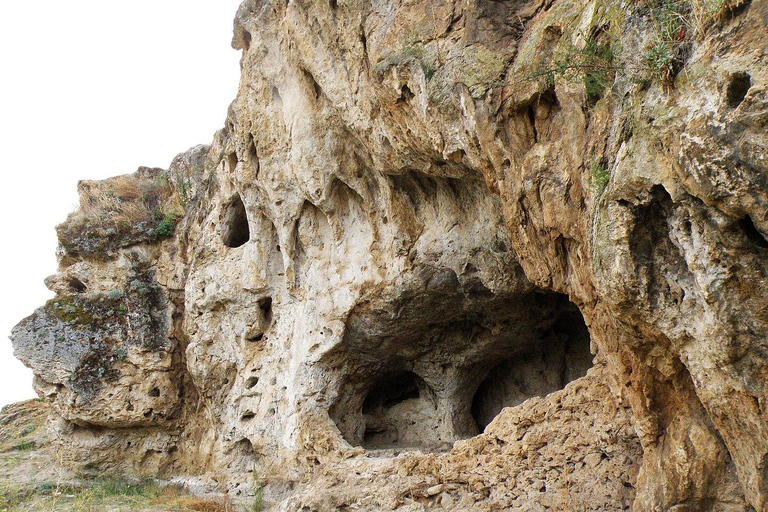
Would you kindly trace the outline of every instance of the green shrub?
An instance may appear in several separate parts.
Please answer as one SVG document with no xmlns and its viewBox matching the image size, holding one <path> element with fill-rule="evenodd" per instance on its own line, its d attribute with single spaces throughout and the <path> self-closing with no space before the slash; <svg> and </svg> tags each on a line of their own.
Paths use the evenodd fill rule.
<svg viewBox="0 0 768 512">
<path fill-rule="evenodd" d="M 254 501 L 251 507 L 252 512 L 261 512 L 264 506 L 263 499 L 263 486 L 256 471 L 254 471 L 253 476 L 254 497 Z"/>
<path fill-rule="evenodd" d="M 35 443 L 30 441 L 23 441 L 13 446 L 13 450 L 18 451 L 28 451 L 32 450 L 35 446 Z"/>
<path fill-rule="evenodd" d="M 164 217 L 159 224 L 155 230 L 156 236 L 159 238 L 164 238 L 171 237 L 174 235 L 177 223 L 181 215 L 175 212 L 171 212 Z"/>
<path fill-rule="evenodd" d="M 108 298 L 113 301 L 116 301 L 121 300 L 125 297 L 125 293 L 121 290 L 113 290 L 108 293 Z"/>
<path fill-rule="evenodd" d="M 669 85 L 673 79 L 675 74 L 675 69 L 678 64 L 679 60 L 674 51 L 667 42 L 659 40 L 648 47 L 645 55 L 645 59 L 653 78 L 660 81 L 662 84 Z"/>
<path fill-rule="evenodd" d="M 553 60 L 549 65 L 540 68 L 523 78 L 524 81 L 544 80 L 546 86 L 553 86 L 556 79 L 563 79 L 572 83 L 582 81 L 589 105 L 593 105 L 603 97 L 607 88 L 612 84 L 615 74 L 619 70 L 614 64 L 616 49 L 610 42 L 599 42 L 597 34 L 588 39 L 582 49 L 569 45 L 561 51 L 557 52 Z"/>
<path fill-rule="evenodd" d="M 654 27 L 654 40 L 646 47 L 645 60 L 652 77 L 661 82 L 664 87 L 671 87 L 675 77 L 683 66 L 694 40 L 703 37 L 707 29 L 737 8 L 746 4 L 746 0 L 643 0 Z"/>
<path fill-rule="evenodd" d="M 590 176 L 589 180 L 590 184 L 594 187 L 598 194 L 602 194 L 611 179 L 611 174 L 609 168 L 596 160 L 593 160 L 588 170 Z"/>
</svg>

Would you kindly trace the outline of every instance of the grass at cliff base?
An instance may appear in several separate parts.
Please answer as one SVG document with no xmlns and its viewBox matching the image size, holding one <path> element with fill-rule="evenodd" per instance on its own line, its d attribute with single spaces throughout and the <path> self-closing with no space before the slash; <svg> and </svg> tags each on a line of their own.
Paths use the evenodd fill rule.
<svg viewBox="0 0 768 512">
<path fill-rule="evenodd" d="M 194 496 L 179 486 L 151 479 L 111 478 L 85 480 L 72 478 L 57 465 L 51 448 L 47 424 L 51 406 L 43 401 L 33 400 L 7 406 L 0 411 L 0 512 L 44 511 L 77 512 L 137 512 L 195 511 L 208 512 L 235 512 L 245 509 L 224 496 Z"/>
</svg>

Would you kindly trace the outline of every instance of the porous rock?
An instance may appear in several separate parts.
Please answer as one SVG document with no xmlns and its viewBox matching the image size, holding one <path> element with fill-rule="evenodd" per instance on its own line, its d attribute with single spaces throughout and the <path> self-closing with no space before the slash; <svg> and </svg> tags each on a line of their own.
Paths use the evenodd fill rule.
<svg viewBox="0 0 768 512">
<path fill-rule="evenodd" d="M 123 203 L 91 199 L 121 183 L 80 186 L 83 208 L 99 203 L 95 218 L 75 214 L 60 229 L 60 270 L 48 283 L 58 296 L 13 330 L 16 355 L 35 370 L 37 391 L 55 401 L 59 442 L 75 454 L 79 471 L 125 471 L 162 476 L 197 476 L 239 493 L 255 493 L 262 484 L 267 502 L 280 510 L 695 510 L 744 511 L 768 508 L 768 425 L 766 421 L 768 209 L 767 100 L 768 1 L 730 2 L 699 31 L 674 33 L 685 52 L 655 80 L 643 56 L 656 47 L 653 2 L 547 0 L 398 2 L 246 0 L 237 13 L 233 45 L 242 51 L 240 90 L 215 141 L 178 156 L 168 172 L 142 170 L 132 178 L 137 188 L 157 174 L 168 181 L 156 204 L 139 204 L 141 223 L 110 228 L 105 221 L 130 214 Z M 589 41 L 610 41 L 610 63 L 583 64 Z M 583 69 L 575 77 L 560 66 L 565 55 Z M 594 89 L 597 71 L 608 85 Z"/>
</svg>

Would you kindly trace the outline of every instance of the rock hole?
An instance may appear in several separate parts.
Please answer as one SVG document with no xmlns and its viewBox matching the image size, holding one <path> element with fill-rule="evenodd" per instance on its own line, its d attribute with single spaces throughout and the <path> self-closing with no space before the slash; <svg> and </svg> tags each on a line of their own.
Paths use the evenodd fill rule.
<svg viewBox="0 0 768 512">
<path fill-rule="evenodd" d="M 745 72 L 738 72 L 730 75 L 729 81 L 726 92 L 728 106 L 731 108 L 737 108 L 744 100 L 751 86 L 751 76 Z"/>
<path fill-rule="evenodd" d="M 315 100 L 319 100 L 323 94 L 323 90 L 317 82 L 312 74 L 305 70 L 304 69 L 304 74 L 311 86 L 314 93 Z"/>
<path fill-rule="evenodd" d="M 455 163 L 462 163 L 464 158 L 466 155 L 465 151 L 462 149 L 458 149 L 448 154 L 447 157 L 449 160 Z"/>
<path fill-rule="evenodd" d="M 241 417 L 241 421 L 244 422 L 252 420 L 255 417 L 255 413 L 249 411 L 249 412 L 244 413 Z"/>
<path fill-rule="evenodd" d="M 273 86 L 271 90 L 272 97 L 275 102 L 279 104 L 282 104 L 282 98 L 280 94 L 279 90 L 277 87 Z"/>
<path fill-rule="evenodd" d="M 250 230 L 246 210 L 243 201 L 238 193 L 233 200 L 224 208 L 222 228 L 222 236 L 224 244 L 228 247 L 235 248 L 242 246 L 250 240 Z"/>
<path fill-rule="evenodd" d="M 257 147 L 254 135 L 249 133 L 248 152 L 248 156 L 253 175 L 256 180 L 259 176 L 260 166 Z"/>
<path fill-rule="evenodd" d="M 406 83 L 401 88 L 400 93 L 400 97 L 397 99 L 396 104 L 403 104 L 409 101 L 415 97 L 414 93 L 410 89 Z"/>
<path fill-rule="evenodd" d="M 318 272 L 318 261 L 329 261 L 330 257 L 328 253 L 331 247 L 330 242 L 333 238 L 333 231 L 325 213 L 309 201 L 305 200 L 298 218 L 295 223 L 292 235 L 294 246 L 294 285 L 297 289 L 302 287 L 306 281 L 308 272 Z"/>
<path fill-rule="evenodd" d="M 262 299 L 258 303 L 264 322 L 267 324 L 271 323 L 272 317 L 272 297 L 267 297 Z"/>
<path fill-rule="evenodd" d="M 153 409 L 148 409 L 150 410 L 145 411 L 143 415 L 145 418 L 149 418 L 152 414 L 153 413 Z"/>
<path fill-rule="evenodd" d="M 68 285 L 71 291 L 77 293 L 83 293 L 87 291 L 87 286 L 83 282 L 76 278 L 71 278 L 68 283 Z"/>
<path fill-rule="evenodd" d="M 518 109 L 518 118 L 522 117 L 522 121 L 529 126 L 531 131 L 528 135 L 532 140 L 534 144 L 548 139 L 549 132 L 553 129 L 554 117 L 560 109 L 560 105 L 554 87 L 550 87 L 544 91 L 535 95 L 529 102 Z M 555 126 L 556 131 L 559 127 Z"/>
<path fill-rule="evenodd" d="M 236 153 L 232 153 L 228 154 L 227 159 L 228 167 L 228 171 L 233 174 L 235 170 L 237 165 L 238 161 Z"/>
<path fill-rule="evenodd" d="M 558 313 L 558 317 L 549 329 L 541 334 L 538 341 L 532 348 L 501 361 L 488 360 L 482 364 L 493 367 L 478 387 L 472 401 L 471 412 L 479 430 L 483 431 L 500 412 L 504 408 L 518 405 L 535 396 L 543 396 L 564 388 L 568 383 L 585 375 L 592 364 L 589 333 L 579 309 L 568 301 Z"/>
<path fill-rule="evenodd" d="M 233 446 L 233 450 L 241 456 L 246 457 L 253 457 L 255 454 L 255 450 L 251 441 L 247 438 L 243 438 L 236 442 Z"/>
<path fill-rule="evenodd" d="M 155 387 L 149 392 L 149 396 L 152 397 L 158 397 L 160 396 L 160 392 L 159 388 Z"/>
<path fill-rule="evenodd" d="M 254 135 L 250 133 L 249 134 L 249 154 L 251 157 L 251 159 L 258 159 L 258 154 L 257 147 Z"/>
<path fill-rule="evenodd" d="M 255 343 L 262 341 L 264 334 L 262 333 L 258 333 L 258 334 L 251 336 L 250 335 L 247 339 L 248 342 Z"/>
<path fill-rule="evenodd" d="M 749 241 L 758 247 L 763 248 L 768 248 L 768 241 L 756 227 L 750 216 L 747 215 L 739 221 L 739 225 Z"/>
<path fill-rule="evenodd" d="M 417 446 L 423 445 L 429 435 L 424 429 L 438 422 L 436 407 L 430 396 L 430 388 L 422 379 L 412 372 L 403 372 L 387 375 L 377 381 L 365 397 L 362 408 L 365 426 L 362 443 L 365 448 L 370 449 Z"/>
<path fill-rule="evenodd" d="M 247 389 L 251 389 L 255 387 L 258 383 L 259 382 L 259 378 L 254 376 L 247 379 L 246 383 L 246 387 Z"/>
<path fill-rule="evenodd" d="M 533 139 L 534 143 L 538 143 L 538 133 L 536 127 L 536 118 L 535 111 L 533 105 L 529 105 L 527 109 L 527 113 L 531 126 L 533 134 Z"/>
</svg>

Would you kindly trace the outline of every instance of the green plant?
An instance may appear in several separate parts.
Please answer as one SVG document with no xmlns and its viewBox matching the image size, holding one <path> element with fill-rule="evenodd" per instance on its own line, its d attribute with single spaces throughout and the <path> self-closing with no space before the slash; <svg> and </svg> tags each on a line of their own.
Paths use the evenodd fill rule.
<svg viewBox="0 0 768 512">
<path fill-rule="evenodd" d="M 401 67 L 409 64 L 419 66 L 423 70 L 426 80 L 430 81 L 437 71 L 438 63 L 435 59 L 434 56 L 430 57 L 423 43 L 419 41 L 412 41 L 404 46 L 400 51 L 394 53 L 376 64 L 374 71 L 377 75 L 381 76 L 389 69 L 393 67 Z"/>
<path fill-rule="evenodd" d="M 658 80 L 665 85 L 670 85 L 675 75 L 675 70 L 678 65 L 680 60 L 675 51 L 664 41 L 658 41 L 648 47 L 645 54 L 645 59 L 653 78 Z"/>
<path fill-rule="evenodd" d="M 660 81 L 666 87 L 670 87 L 678 71 L 682 66 L 689 43 L 688 30 L 685 21 L 690 9 L 690 4 L 688 0 L 646 0 L 650 15 L 654 28 L 654 40 L 646 47 L 645 60 L 653 79 Z"/>
<path fill-rule="evenodd" d="M 654 29 L 653 41 L 646 46 L 645 60 L 652 77 L 661 82 L 664 87 L 671 87 L 675 77 L 682 68 L 694 39 L 703 37 L 709 27 L 739 7 L 746 4 L 748 0 L 644 0 L 644 4 L 652 21 Z"/>
<path fill-rule="evenodd" d="M 10 512 L 15 510 L 30 498 L 33 493 L 31 489 L 14 484 L 12 484 L 5 482 L 0 482 L 0 512 Z"/>
<path fill-rule="evenodd" d="M 32 450 L 35 446 L 35 443 L 30 441 L 22 441 L 13 446 L 13 450 L 18 451 L 28 451 Z"/>
<path fill-rule="evenodd" d="M 120 348 L 115 349 L 114 354 L 115 359 L 118 361 L 124 361 L 127 357 L 127 349 L 123 347 L 118 347 Z"/>
<path fill-rule="evenodd" d="M 613 64 L 616 50 L 614 45 L 609 42 L 600 42 L 597 34 L 588 38 L 582 48 L 569 45 L 555 54 L 554 58 L 550 64 L 539 68 L 524 77 L 522 81 L 533 81 L 544 80 L 546 86 L 553 86 L 558 78 L 572 83 L 582 81 L 588 101 L 592 106 L 604 95 L 606 90 L 612 83 L 616 73 L 620 69 Z"/>
<path fill-rule="evenodd" d="M 178 221 L 182 216 L 176 212 L 171 212 L 165 216 L 155 230 L 156 235 L 158 238 L 165 237 L 170 237 L 174 235 L 176 227 Z"/>
<path fill-rule="evenodd" d="M 437 67 L 431 63 L 428 62 L 423 64 L 424 74 L 425 72 L 425 77 L 427 81 L 430 81 L 432 77 L 433 77 L 437 70 Z"/>
<path fill-rule="evenodd" d="M 108 293 L 108 298 L 113 301 L 116 301 L 121 300 L 125 297 L 125 293 L 121 290 L 113 290 Z"/>
<path fill-rule="evenodd" d="M 613 64 L 614 58 L 614 49 L 611 44 L 597 42 L 595 39 L 589 39 L 586 44 L 582 52 L 586 67 L 583 79 L 586 93 L 590 101 L 595 103 L 603 96 L 605 91 L 610 85 L 614 79 L 615 69 Z"/>
<path fill-rule="evenodd" d="M 254 501 L 251 507 L 251 512 L 261 512 L 264 506 L 263 499 L 263 495 L 264 489 L 262 484 L 258 476 L 258 474 L 254 469 L 253 477 Z"/>
<path fill-rule="evenodd" d="M 598 194 L 602 194 L 602 193 L 610 181 L 611 175 L 609 168 L 597 160 L 593 160 L 588 170 L 590 176 L 589 181 L 591 185 L 595 188 Z"/>
<path fill-rule="evenodd" d="M 156 482 L 152 478 L 135 479 L 120 477 L 112 477 L 96 481 L 92 490 L 98 495 L 102 497 L 115 496 L 154 496 L 158 494 L 159 488 Z"/>
</svg>

